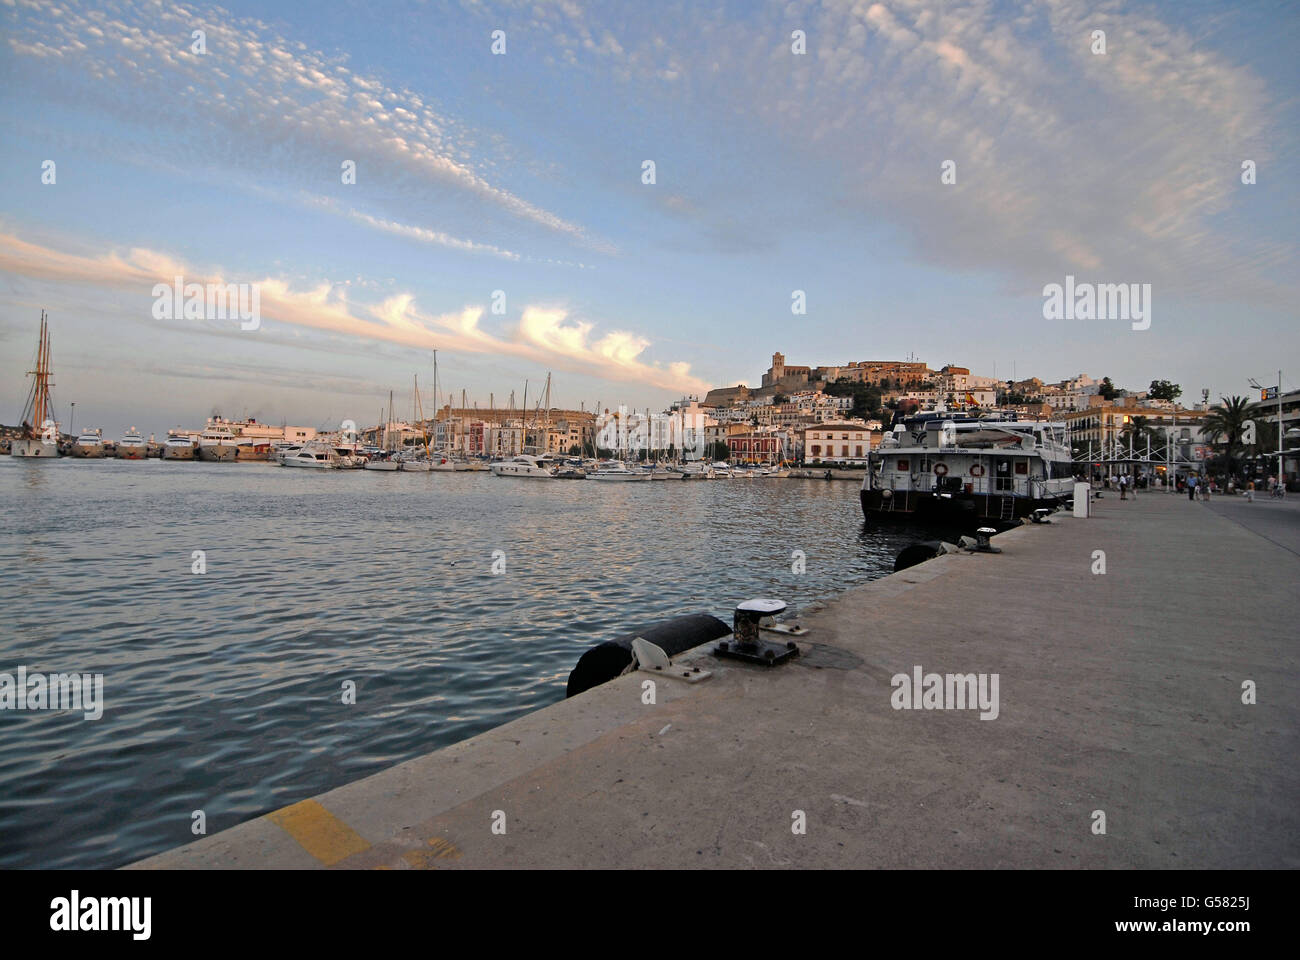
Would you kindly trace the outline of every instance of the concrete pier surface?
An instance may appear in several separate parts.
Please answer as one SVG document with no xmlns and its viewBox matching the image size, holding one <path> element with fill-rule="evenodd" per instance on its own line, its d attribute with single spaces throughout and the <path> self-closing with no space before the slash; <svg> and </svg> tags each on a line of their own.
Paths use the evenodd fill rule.
<svg viewBox="0 0 1300 960">
<path fill-rule="evenodd" d="M 1108 493 L 1089 520 L 1060 516 L 1050 525 L 1020 527 L 994 539 L 1004 553 L 947 555 L 851 591 L 803 619 L 802 657 L 773 669 L 717 660 L 703 647 L 682 658 L 714 672 L 697 685 L 659 675 L 654 705 L 642 703 L 644 673 L 633 673 L 478 736 L 140 863 L 145 868 L 367 868 L 568 867 L 637 868 L 1283 868 L 1300 866 L 1300 659 L 1296 646 L 1300 560 L 1293 548 L 1300 503 L 1194 503 L 1178 495 L 1144 492 L 1133 502 Z M 892 676 L 923 673 L 998 674 L 997 717 L 981 720 L 979 709 L 894 709 Z M 808 576 L 817 576 L 814 545 L 789 544 L 808 551 Z M 1257 703 L 1242 702 L 1248 680 Z"/>
</svg>

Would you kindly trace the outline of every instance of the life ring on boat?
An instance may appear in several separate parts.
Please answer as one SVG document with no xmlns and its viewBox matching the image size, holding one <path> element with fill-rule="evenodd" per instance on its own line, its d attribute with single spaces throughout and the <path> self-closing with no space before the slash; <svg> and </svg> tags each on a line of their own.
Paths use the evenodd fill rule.
<svg viewBox="0 0 1300 960">
<path fill-rule="evenodd" d="M 942 477 L 946 475 L 949 471 L 945 463 L 936 463 L 933 468 L 934 475 Z"/>
<path fill-rule="evenodd" d="M 983 466 L 979 464 L 973 464 L 970 469 L 970 475 L 973 477 L 980 477 L 984 475 L 985 471 Z"/>
<path fill-rule="evenodd" d="M 888 499 L 892 497 L 893 493 L 892 489 L 882 489 L 881 492 L 881 499 Z"/>
</svg>

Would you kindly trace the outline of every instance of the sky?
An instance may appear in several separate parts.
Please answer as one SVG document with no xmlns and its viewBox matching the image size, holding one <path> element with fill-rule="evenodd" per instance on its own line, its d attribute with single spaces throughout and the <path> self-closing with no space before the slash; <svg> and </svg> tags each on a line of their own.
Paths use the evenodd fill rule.
<svg viewBox="0 0 1300 960">
<path fill-rule="evenodd" d="M 436 349 L 440 401 L 464 391 L 472 405 L 534 404 L 549 372 L 554 406 L 654 407 L 722 385 L 756 384 L 777 350 L 793 365 L 914 357 L 1001 378 L 1103 376 L 1134 390 L 1160 378 L 1181 383 L 1186 401 L 1250 392 L 1249 377 L 1296 386 L 1297 362 L 1300 3 L 1000 1 L 546 2 L 81 3 L 0 0 L 0 423 L 19 420 L 42 309 L 50 313 L 56 409 L 66 430 L 74 401 L 76 425 L 161 433 L 218 413 L 331 428 L 345 419 L 376 423 L 393 390 L 398 415 L 410 412 L 415 375 L 430 409 Z M 1044 319 L 1044 287 L 1077 282 L 1151 284 L 1150 322 Z M 158 316 L 155 284 L 185 282 L 255 284 L 261 325 L 245 330 L 236 318 Z"/>
</svg>

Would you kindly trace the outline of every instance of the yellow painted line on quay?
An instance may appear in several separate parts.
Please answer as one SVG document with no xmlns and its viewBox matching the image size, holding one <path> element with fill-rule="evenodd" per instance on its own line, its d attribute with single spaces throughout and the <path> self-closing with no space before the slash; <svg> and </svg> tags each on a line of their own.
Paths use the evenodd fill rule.
<svg viewBox="0 0 1300 960">
<path fill-rule="evenodd" d="M 343 821 L 333 815 L 317 801 L 309 799 L 299 802 L 266 815 L 265 818 L 281 827 L 311 855 L 325 866 L 332 866 L 353 855 L 369 849 L 370 844 Z"/>
<path fill-rule="evenodd" d="M 441 837 L 434 837 L 427 840 L 430 850 L 413 850 L 403 854 L 402 859 L 414 869 L 436 869 L 435 861 L 442 859 L 460 859 L 462 852 L 452 842 Z"/>
</svg>

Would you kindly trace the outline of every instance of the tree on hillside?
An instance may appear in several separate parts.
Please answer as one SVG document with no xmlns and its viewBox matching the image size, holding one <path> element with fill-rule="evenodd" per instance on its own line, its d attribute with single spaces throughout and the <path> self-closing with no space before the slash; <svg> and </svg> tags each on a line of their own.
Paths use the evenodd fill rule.
<svg viewBox="0 0 1300 960">
<path fill-rule="evenodd" d="M 1112 401 L 1119 395 L 1119 391 L 1114 385 L 1109 377 L 1104 377 L 1098 389 L 1098 394 L 1104 399 L 1108 401 Z"/>
<path fill-rule="evenodd" d="M 1168 380 L 1152 380 L 1148 392 L 1148 398 L 1158 400 L 1175 401 L 1181 396 L 1182 392 L 1181 386 Z"/>
</svg>

